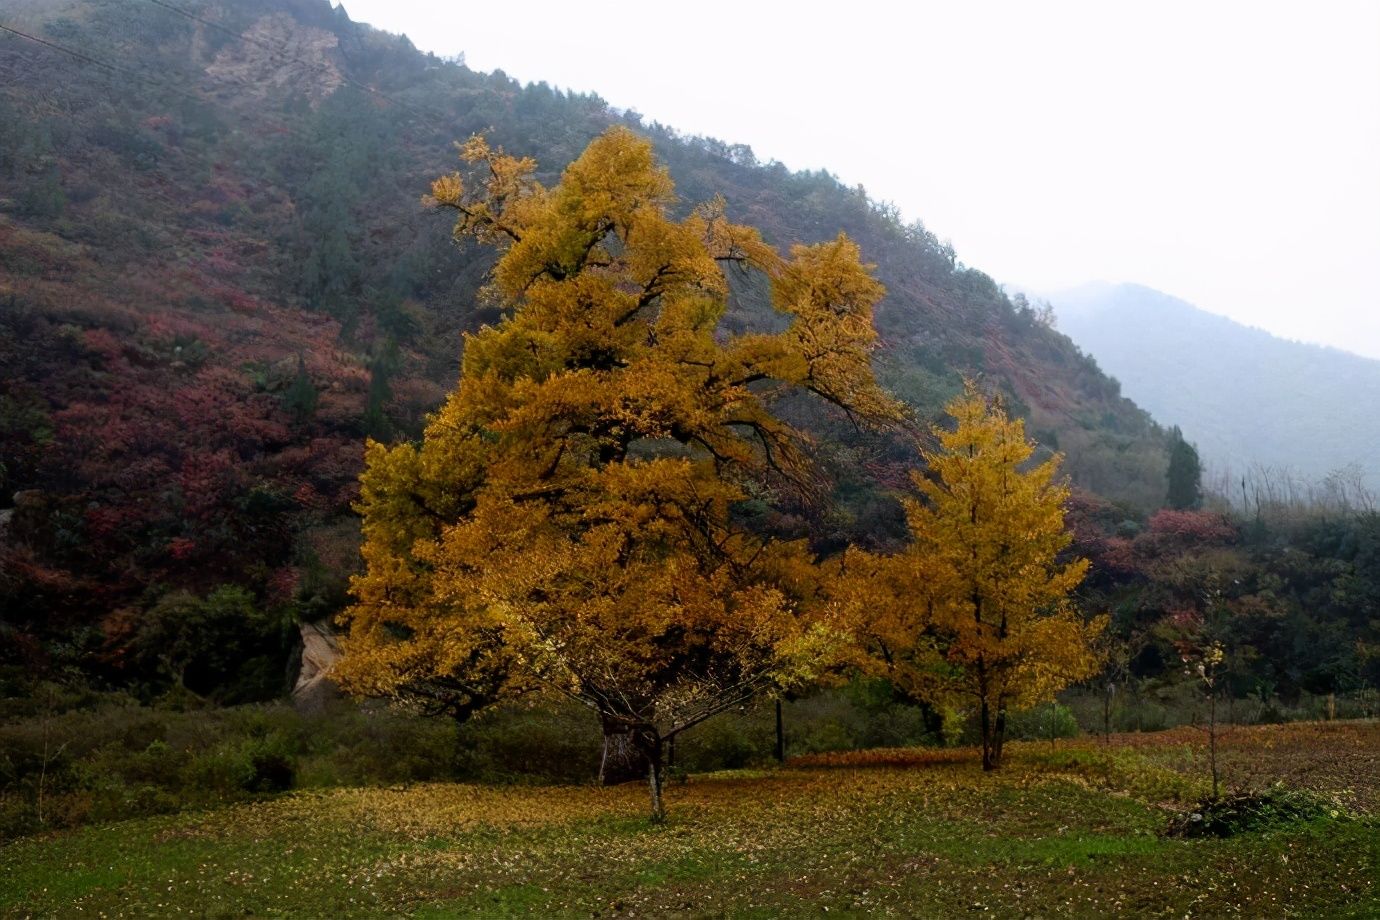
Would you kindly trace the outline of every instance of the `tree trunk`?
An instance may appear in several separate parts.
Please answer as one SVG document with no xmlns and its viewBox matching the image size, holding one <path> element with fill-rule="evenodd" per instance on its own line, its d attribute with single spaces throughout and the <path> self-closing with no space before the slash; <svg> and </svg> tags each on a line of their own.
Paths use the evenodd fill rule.
<svg viewBox="0 0 1380 920">
<path fill-rule="evenodd" d="M 776 740 L 775 754 L 776 758 L 779 763 L 784 763 L 785 759 L 785 741 L 783 721 L 782 701 L 778 698 L 775 702 L 775 718 Z"/>
<path fill-rule="evenodd" d="M 989 705 L 985 697 L 980 703 L 980 726 L 982 753 L 982 766 L 984 771 L 990 771 L 996 768 L 993 743 L 993 729 Z"/>
<path fill-rule="evenodd" d="M 604 720 L 602 724 L 603 732 L 603 749 L 599 773 L 599 784 L 607 786 L 638 780 L 645 776 L 645 764 L 643 752 L 638 749 L 632 733 L 625 724 Z"/>
<path fill-rule="evenodd" d="M 995 724 L 993 743 L 994 752 L 992 770 L 1000 767 L 1003 754 L 1004 736 L 1006 725 L 1006 708 L 1004 702 L 999 701 Z"/>
<path fill-rule="evenodd" d="M 1105 746 L 1110 743 L 1110 718 L 1112 707 L 1113 696 L 1115 692 L 1115 682 L 1108 681 L 1104 695 L 1103 708 L 1103 721 L 1104 725 L 1103 742 Z"/>
<path fill-rule="evenodd" d="M 648 778 L 651 806 L 651 820 L 655 823 L 662 823 L 665 819 L 665 809 L 663 799 L 663 741 L 654 728 L 644 728 L 637 732 L 637 744 L 646 768 Z"/>
</svg>

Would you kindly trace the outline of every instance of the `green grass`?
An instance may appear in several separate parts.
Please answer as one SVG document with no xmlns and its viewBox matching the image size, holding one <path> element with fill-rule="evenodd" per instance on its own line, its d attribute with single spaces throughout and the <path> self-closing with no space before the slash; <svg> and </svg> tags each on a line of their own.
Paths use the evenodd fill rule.
<svg viewBox="0 0 1380 920">
<path fill-rule="evenodd" d="M 449 784 L 301 793 L 194 814 L 153 817 L 22 839 L 0 849 L 0 915 L 9 916 L 544 916 L 637 915 L 729 916 L 920 914 L 1222 916 L 1375 916 L 1380 914 L 1380 828 L 1372 818 L 1339 816 L 1221 840 L 1177 840 L 1162 836 L 1173 801 L 1194 796 L 1198 780 L 1168 773 L 1138 750 L 1055 752 L 1030 744 L 1015 748 L 1009 766 L 994 777 L 950 752 L 898 752 L 809 763 L 784 769 L 698 776 L 669 789 L 670 821 L 657 827 L 644 819 L 645 791 L 638 787 L 495 787 Z"/>
</svg>

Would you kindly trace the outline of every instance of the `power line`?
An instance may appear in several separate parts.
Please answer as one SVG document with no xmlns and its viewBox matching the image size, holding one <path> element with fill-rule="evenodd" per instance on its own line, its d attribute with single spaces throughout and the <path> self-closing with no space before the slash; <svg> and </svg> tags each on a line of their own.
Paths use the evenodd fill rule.
<svg viewBox="0 0 1380 920">
<path fill-rule="evenodd" d="M 208 97 L 190 93 L 168 82 L 52 40 L 40 37 L 0 23 L 0 30 L 114 74 L 128 76 L 145 84 L 200 105 L 212 107 L 232 114 L 248 123 L 261 125 L 292 136 L 305 143 L 310 143 L 317 139 L 288 122 L 260 114 L 250 115 Z M 343 74 L 339 74 L 343 80 L 390 102 L 422 121 L 425 127 L 434 127 L 436 120 L 427 118 L 425 114 L 392 97 Z M 204 23 L 240 40 L 249 41 L 272 50 L 266 43 L 239 34 L 158 0 L 150 0 L 157 5 Z M 320 66 L 294 57 L 294 62 L 321 70 Z M 239 85 L 248 89 L 249 84 L 243 78 L 230 78 Z"/>
<path fill-rule="evenodd" d="M 307 146 L 322 140 L 319 136 L 310 135 L 292 123 L 245 113 L 211 98 L 190 93 L 167 82 L 97 56 L 39 36 L 0 23 L 0 31 L 54 51 L 113 74 L 129 77 L 156 89 L 175 95 L 196 104 L 232 114 L 251 126 L 266 127 L 290 136 Z M 154 164 L 150 171 L 171 182 L 176 180 L 165 170 Z M 413 213 L 407 223 L 414 227 L 418 225 L 421 215 Z M 243 80 L 235 80 L 242 86 L 246 85 Z"/>
<path fill-rule="evenodd" d="M 4 31 L 113 73 L 125 75 L 198 104 L 215 106 L 251 122 L 255 118 L 231 107 L 217 104 L 216 100 L 187 92 L 166 82 L 59 43 L 0 24 Z M 287 45 L 276 46 L 261 39 L 238 32 L 165 0 L 148 0 L 162 9 L 203 25 L 244 43 L 253 44 L 274 54 L 279 61 L 308 68 L 319 74 L 328 66 L 287 53 Z M 422 128 L 438 131 L 446 119 L 440 114 L 419 109 L 392 95 L 360 81 L 337 69 L 332 69 L 333 73 L 346 83 L 387 102 L 411 116 Z M 312 139 L 289 123 L 258 115 L 258 122 L 309 143 Z M 240 85 L 247 88 L 247 82 L 241 78 L 231 78 Z"/>
<path fill-rule="evenodd" d="M 52 41 L 0 24 L 0 30 L 65 54 L 85 63 L 96 66 L 116 74 L 122 74 L 158 87 L 199 104 L 204 104 L 206 100 L 175 87 L 149 77 L 131 69 L 112 63 Z"/>
<path fill-rule="evenodd" d="M 265 116 L 261 114 L 253 115 L 245 113 L 209 97 L 188 92 L 168 82 L 77 49 L 0 24 L 0 30 L 14 35 L 114 74 L 127 76 L 155 88 L 187 100 L 198 105 L 213 108 L 234 115 L 248 124 L 269 128 L 278 132 L 291 135 L 305 143 L 309 143 L 312 138 L 289 122 Z M 242 87 L 246 85 L 242 78 L 234 81 Z"/>
<path fill-rule="evenodd" d="M 261 113 L 248 114 L 211 97 L 190 93 L 165 81 L 52 40 L 43 38 L 0 23 L 0 30 L 106 71 L 113 74 L 127 76 L 156 89 L 170 93 L 198 105 L 216 109 L 230 114 L 253 126 L 266 127 L 279 133 L 291 136 L 301 143 L 309 146 L 321 140 L 319 136 L 309 134 L 293 123 L 267 116 Z M 249 86 L 245 80 L 237 78 L 233 81 L 243 87 Z M 163 170 L 154 167 L 153 171 L 170 178 Z"/>
</svg>

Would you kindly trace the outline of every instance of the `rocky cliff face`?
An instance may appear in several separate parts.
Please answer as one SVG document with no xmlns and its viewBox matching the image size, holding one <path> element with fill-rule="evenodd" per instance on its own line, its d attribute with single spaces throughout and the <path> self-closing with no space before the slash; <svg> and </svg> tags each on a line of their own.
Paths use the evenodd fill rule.
<svg viewBox="0 0 1380 920">
<path fill-rule="evenodd" d="M 338 36 L 326 30 L 302 24 L 284 12 L 259 17 L 243 33 L 243 40 L 229 43 L 220 48 L 205 68 L 208 87 L 219 95 L 234 96 L 239 103 L 276 100 L 303 96 L 316 106 L 344 83 Z"/>
</svg>

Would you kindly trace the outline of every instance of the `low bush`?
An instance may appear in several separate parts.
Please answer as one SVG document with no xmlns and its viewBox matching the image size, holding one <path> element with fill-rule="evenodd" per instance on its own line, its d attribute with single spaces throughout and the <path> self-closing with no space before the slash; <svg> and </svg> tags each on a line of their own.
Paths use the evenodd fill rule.
<svg viewBox="0 0 1380 920">
<path fill-rule="evenodd" d="M 267 740 L 254 740 L 244 746 L 243 755 L 248 767 L 242 787 L 246 792 L 281 792 L 293 788 L 296 772 L 295 757 L 287 747 Z"/>
<path fill-rule="evenodd" d="M 214 708 L 193 695 L 178 696 L 156 706 L 141 706 L 128 696 L 49 689 L 40 700 L 4 700 L 7 720 L 0 722 L 0 839 L 54 828 L 221 805 L 289 790 L 449 781 L 500 783 L 591 783 L 598 772 L 601 741 L 595 718 L 581 706 L 557 700 L 498 706 L 459 726 L 445 718 L 426 718 L 378 704 L 339 703 L 316 715 L 304 716 L 283 703 Z M 793 758 L 860 750 L 936 748 L 960 742 L 971 733 L 970 714 L 959 711 L 933 713 L 898 699 L 882 681 L 862 681 L 783 704 L 786 751 Z M 771 765 L 775 756 L 775 705 L 767 699 L 755 706 L 719 715 L 676 738 L 673 769 L 678 775 Z M 1156 766 L 1112 751 L 1053 751 L 1036 744 L 1029 754 L 1048 767 L 1164 800 L 1192 802 L 1202 794 L 1201 782 L 1187 780 L 1167 761 Z M 1062 703 L 1012 715 L 1007 730 L 1012 740 L 1072 736 L 1077 730 L 1073 712 Z"/>
<path fill-rule="evenodd" d="M 1072 710 L 1063 704 L 1054 703 L 1038 706 L 1032 709 L 1008 714 L 1007 727 L 1007 738 L 1011 740 L 1047 740 L 1053 738 L 1073 738 L 1080 734 L 1079 725 Z"/>
<path fill-rule="evenodd" d="M 740 769 L 765 764 L 775 757 L 775 735 L 773 707 L 769 703 L 756 712 L 738 713 L 707 721 L 677 738 L 674 767 L 684 773 L 706 772 L 723 769 Z"/>
<path fill-rule="evenodd" d="M 508 705 L 481 714 L 458 728 L 453 740 L 454 752 L 452 775 L 459 779 L 494 782 L 535 781 L 566 783 L 590 782 L 597 773 L 602 742 L 596 718 L 584 707 L 568 702 L 555 702 L 539 706 Z"/>
<path fill-rule="evenodd" d="M 1276 785 L 1260 792 L 1241 792 L 1202 800 L 1190 809 L 1172 817 L 1166 836 L 1189 838 L 1224 838 L 1278 826 L 1343 816 L 1338 807 L 1317 795 Z"/>
<path fill-rule="evenodd" d="M 7 699 L 0 731 L 0 838 L 78 824 L 206 807 L 294 789 L 401 784 L 428 781 L 592 783 L 598 771 L 601 742 L 596 720 L 585 708 L 559 700 L 500 706 L 458 726 L 445 718 L 427 718 L 381 705 L 340 703 L 310 718 L 281 703 L 216 707 L 189 693 L 171 694 L 154 706 L 140 705 L 129 696 L 63 689 L 53 684 L 38 697 Z M 938 744 L 961 724 L 899 701 L 884 682 L 862 681 L 783 705 L 787 751 L 791 756 L 831 751 Z M 775 754 L 774 705 L 765 700 L 759 705 L 720 715 L 677 737 L 674 770 L 684 774 L 771 764 Z"/>
</svg>

